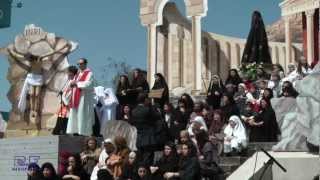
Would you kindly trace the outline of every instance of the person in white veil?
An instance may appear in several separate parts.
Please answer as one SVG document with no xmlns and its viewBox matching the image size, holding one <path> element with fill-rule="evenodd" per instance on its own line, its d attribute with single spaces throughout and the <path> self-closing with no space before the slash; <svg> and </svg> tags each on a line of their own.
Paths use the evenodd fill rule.
<svg viewBox="0 0 320 180">
<path fill-rule="evenodd" d="M 100 86 L 99 86 L 95 88 L 96 97 L 97 103 L 98 101 L 99 107 L 97 104 L 96 109 L 97 114 L 100 124 L 100 132 L 102 135 L 103 128 L 104 130 L 107 122 L 107 121 L 112 120 L 116 120 L 116 108 L 119 103 L 118 100 L 113 91 L 111 88 L 108 88 L 104 89 L 104 87 Z"/>
<path fill-rule="evenodd" d="M 224 130 L 225 137 L 224 140 L 224 153 L 230 153 L 234 152 L 237 153 L 241 152 L 243 148 L 247 147 L 248 138 L 247 137 L 245 128 L 242 123 L 239 117 L 234 115 L 229 118 L 229 122 L 225 129 Z"/>
</svg>

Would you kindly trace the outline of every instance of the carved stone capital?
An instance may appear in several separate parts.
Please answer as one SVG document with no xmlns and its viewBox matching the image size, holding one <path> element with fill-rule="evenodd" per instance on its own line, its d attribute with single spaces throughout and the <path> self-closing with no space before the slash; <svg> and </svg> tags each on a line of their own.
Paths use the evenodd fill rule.
<svg viewBox="0 0 320 180">
<path fill-rule="evenodd" d="M 305 13 L 307 17 L 313 17 L 315 12 L 315 9 L 313 9 L 305 11 Z"/>
</svg>

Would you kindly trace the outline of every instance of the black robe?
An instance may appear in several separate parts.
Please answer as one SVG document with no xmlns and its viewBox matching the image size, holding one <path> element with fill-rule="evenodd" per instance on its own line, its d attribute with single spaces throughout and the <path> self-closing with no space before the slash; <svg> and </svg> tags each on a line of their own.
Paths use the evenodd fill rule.
<svg viewBox="0 0 320 180">
<path fill-rule="evenodd" d="M 155 81 L 155 83 L 153 87 L 152 86 L 152 90 L 163 89 L 164 89 L 162 96 L 160 99 L 155 98 L 154 101 L 156 104 L 160 105 L 161 110 L 162 109 L 165 103 L 168 102 L 169 102 L 169 90 L 167 85 L 165 81 L 163 80 L 157 80 L 159 81 Z"/>
<path fill-rule="evenodd" d="M 212 106 L 213 109 L 219 109 L 220 107 L 221 98 L 223 93 L 224 89 L 223 87 L 216 84 L 212 84 L 210 83 L 208 91 L 208 95 L 209 93 L 211 94 L 207 96 L 206 102 L 207 100 L 208 105 Z M 218 92 L 219 94 L 220 95 L 215 95 L 215 92 Z"/>
<path fill-rule="evenodd" d="M 163 156 L 157 163 L 156 161 L 155 166 L 159 168 L 153 175 L 152 173 L 152 179 L 155 180 L 166 180 L 163 177 L 163 175 L 167 172 L 176 172 L 178 171 L 178 167 L 179 159 L 177 156 L 173 155 L 169 157 L 165 157 Z M 171 180 L 180 179 L 178 178 L 171 178 Z"/>
<path fill-rule="evenodd" d="M 180 162 L 179 163 L 179 176 L 181 180 L 201 180 L 200 169 L 200 164 L 197 157 L 195 156 L 191 157 L 185 157 L 181 158 Z"/>
<path fill-rule="evenodd" d="M 261 15 L 259 11 L 254 11 L 253 15 L 252 16 L 252 22 L 250 32 L 248 36 L 241 62 L 244 63 L 251 63 L 255 62 L 257 63 L 272 64 L 270 53 L 269 51 L 268 40 L 266 32 L 264 23 Z"/>
<path fill-rule="evenodd" d="M 267 108 L 262 110 L 263 111 L 259 113 L 255 119 L 256 122 L 263 122 L 263 125 L 261 126 L 255 127 L 251 127 L 250 134 L 250 139 L 249 137 L 250 142 L 277 142 L 277 135 L 280 134 L 279 126 L 278 125 L 276 120 L 276 116 L 274 111 L 271 106 Z"/>
</svg>

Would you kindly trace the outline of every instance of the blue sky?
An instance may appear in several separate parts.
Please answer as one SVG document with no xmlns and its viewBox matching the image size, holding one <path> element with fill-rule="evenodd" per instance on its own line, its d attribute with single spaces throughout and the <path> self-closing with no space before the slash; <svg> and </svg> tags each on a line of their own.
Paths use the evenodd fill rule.
<svg viewBox="0 0 320 180">
<path fill-rule="evenodd" d="M 72 54 L 68 57 L 71 63 L 75 63 L 78 58 L 85 57 L 89 60 L 89 65 L 94 71 L 97 78 L 101 77 L 100 71 L 100 67 L 106 64 L 106 59 L 110 57 L 115 59 L 124 60 L 133 67 L 139 67 L 145 69 L 147 53 L 146 46 L 146 29 L 141 25 L 139 17 L 139 4 L 140 0 L 106 0 L 102 1 L 94 0 L 22 0 L 24 8 L 18 9 L 13 7 L 12 18 L 12 23 L 10 28 L 0 29 L 0 46 L 2 47 L 13 41 L 16 34 L 21 33 L 25 25 L 32 23 L 37 25 L 43 27 L 45 31 L 57 33 L 56 35 L 61 36 L 79 43 L 79 48 Z M 262 14 L 266 25 L 270 24 L 280 18 L 279 0 L 208 0 L 208 12 L 207 17 L 203 18 L 202 23 L 203 30 L 216 33 L 238 37 L 246 38 L 250 27 L 251 13 L 255 10 L 259 10 Z M 0 55 L 0 81 L 1 85 L 0 92 L 0 110 L 9 110 L 11 106 L 8 101 L 6 95 L 9 88 L 9 84 L 6 78 L 8 63 L 5 57 Z M 183 4 L 183 0 L 170 0 L 177 3 L 180 10 L 184 13 L 185 9 Z"/>
</svg>

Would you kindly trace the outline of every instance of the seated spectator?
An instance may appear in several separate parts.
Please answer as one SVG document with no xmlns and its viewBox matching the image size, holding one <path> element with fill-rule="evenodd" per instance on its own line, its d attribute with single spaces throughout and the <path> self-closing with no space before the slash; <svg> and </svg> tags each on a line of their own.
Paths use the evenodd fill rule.
<svg viewBox="0 0 320 180">
<path fill-rule="evenodd" d="M 101 152 L 101 150 L 97 145 L 97 140 L 93 137 L 91 137 L 86 140 L 84 151 L 80 153 L 81 161 L 84 169 L 88 175 L 91 175 L 94 168 L 98 161 L 99 156 Z"/>
<path fill-rule="evenodd" d="M 204 105 L 202 111 L 202 115 L 205 121 L 207 127 L 210 127 L 211 125 L 211 123 L 213 119 L 213 113 L 209 105 L 205 104 Z"/>
<path fill-rule="evenodd" d="M 248 127 L 250 127 L 249 123 L 250 121 L 254 121 L 255 118 L 257 114 L 255 111 L 253 111 L 251 103 L 248 101 L 247 100 L 245 108 L 243 112 L 241 112 L 241 116 L 240 116 L 242 121 L 243 121 L 245 126 L 247 130 L 248 135 L 249 134 L 250 128 Z"/>
<path fill-rule="evenodd" d="M 137 172 L 137 168 L 136 153 L 133 151 L 132 150 L 129 154 L 128 160 L 125 164 L 123 168 L 122 173 L 119 178 L 121 180 L 132 180 L 136 179 L 138 175 Z"/>
<path fill-rule="evenodd" d="M 181 119 L 181 122 L 183 122 L 184 128 L 184 130 L 189 122 L 191 113 L 192 113 L 193 109 L 187 109 L 187 106 L 185 100 L 179 100 L 178 103 L 177 112 L 179 115 Z"/>
<path fill-rule="evenodd" d="M 67 172 L 66 176 L 65 174 L 62 179 L 79 180 L 89 180 L 90 174 L 87 174 L 87 173 L 83 168 L 81 165 L 81 163 L 80 156 L 77 154 L 75 154 L 68 157 L 68 165 L 66 170 Z"/>
<path fill-rule="evenodd" d="M 296 70 L 296 68 L 295 64 L 291 63 L 288 65 L 288 70 L 287 75 L 289 75 Z"/>
<path fill-rule="evenodd" d="M 194 102 L 190 95 L 186 93 L 182 94 L 182 95 L 179 100 L 181 100 L 185 102 L 186 103 L 185 106 L 186 104 L 185 109 L 188 111 L 193 111 L 194 107 Z"/>
<path fill-rule="evenodd" d="M 256 71 L 257 80 L 259 81 L 260 80 L 268 80 L 269 78 L 269 74 L 266 72 L 265 71 L 263 67 L 258 67 Z"/>
<path fill-rule="evenodd" d="M 153 180 L 161 180 L 163 179 L 163 175 L 167 172 L 174 172 L 178 171 L 178 165 L 179 159 L 176 151 L 175 144 L 172 142 L 167 142 L 164 147 L 163 154 L 159 161 L 158 161 L 154 164 L 155 165 L 150 167 L 151 176 Z M 175 179 L 174 177 L 172 180 Z"/>
<path fill-rule="evenodd" d="M 237 88 L 239 87 L 235 87 L 235 85 L 229 83 L 225 85 L 225 91 L 226 93 L 231 95 L 234 96 L 234 95 L 237 91 Z"/>
<path fill-rule="evenodd" d="M 43 164 L 40 171 L 41 171 L 41 180 L 58 180 L 62 179 L 56 174 L 56 171 L 53 165 L 52 164 L 52 163 L 47 162 Z"/>
<path fill-rule="evenodd" d="M 209 136 L 211 141 L 218 146 L 219 150 L 219 154 L 221 153 L 223 148 L 224 134 L 223 132 L 225 124 L 223 122 L 222 112 L 219 110 L 215 110 L 213 113 L 213 120 L 208 132 Z"/>
<path fill-rule="evenodd" d="M 28 165 L 28 169 L 27 174 L 28 180 L 41 180 L 41 174 L 39 165 L 35 163 L 31 163 Z"/>
<path fill-rule="evenodd" d="M 229 123 L 224 130 L 225 135 L 224 142 L 224 152 L 228 155 L 235 155 L 241 153 L 243 149 L 247 147 L 247 137 L 245 128 L 242 123 L 239 117 L 237 116 L 231 116 L 229 120 Z"/>
<path fill-rule="evenodd" d="M 185 180 L 201 180 L 200 167 L 200 165 L 196 154 L 194 154 L 192 150 L 193 146 L 193 144 L 191 143 L 183 143 L 182 146 L 182 155 L 179 162 L 178 171 L 176 172 L 167 172 L 163 175 L 165 179 L 178 178 Z"/>
<path fill-rule="evenodd" d="M 221 104 L 221 109 L 223 113 L 223 115 L 225 119 L 224 118 L 224 123 L 227 123 L 228 119 L 233 115 L 235 115 L 239 116 L 240 114 L 240 112 L 236 104 L 235 103 L 235 102 L 232 95 L 228 94 L 224 94 L 222 97 Z"/>
<path fill-rule="evenodd" d="M 238 86 L 238 90 L 234 95 L 234 99 L 236 104 L 239 109 L 240 113 L 242 111 L 245 105 L 246 100 L 248 99 L 247 97 L 247 93 L 245 84 L 241 83 Z"/>
<path fill-rule="evenodd" d="M 278 136 L 280 132 L 276 119 L 275 113 L 271 106 L 270 101 L 271 100 L 263 99 L 261 101 L 261 110 L 255 118 L 254 121 L 250 121 L 249 124 L 251 127 L 250 138 L 250 142 L 277 142 L 277 136 Z"/>
<path fill-rule="evenodd" d="M 180 145 L 184 143 L 192 143 L 193 145 L 192 150 L 191 148 L 192 154 L 197 154 L 198 152 L 197 147 L 194 141 L 192 141 L 187 130 L 183 130 L 180 132 L 180 136 L 179 143 Z"/>
<path fill-rule="evenodd" d="M 276 74 L 279 75 L 279 80 L 280 80 L 285 77 L 284 70 L 282 66 L 278 63 L 277 64 L 273 64 L 272 69 L 272 74 Z M 272 77 L 271 78 L 272 80 Z"/>
<path fill-rule="evenodd" d="M 204 120 L 202 116 L 197 116 L 189 123 L 191 123 L 189 127 L 188 128 L 188 132 L 191 138 L 195 138 L 195 134 L 200 130 L 203 130 L 207 132 L 208 130 L 208 129 Z"/>
<path fill-rule="evenodd" d="M 210 141 L 207 132 L 203 131 L 200 131 L 196 136 L 197 143 L 199 148 L 200 155 L 198 156 L 200 164 L 202 177 L 210 179 L 217 179 L 219 174 L 221 174 L 223 170 L 219 167 L 218 150 L 218 146 Z"/>
<path fill-rule="evenodd" d="M 113 144 L 111 139 L 107 138 L 109 139 L 105 139 L 103 143 L 103 149 L 101 153 L 100 152 L 99 160 L 95 167 L 94 168 L 90 178 L 90 180 L 97 180 L 97 174 L 100 169 L 106 169 L 106 159 L 114 152 L 115 148 Z"/>
<path fill-rule="evenodd" d="M 288 81 L 284 81 L 286 82 L 283 82 L 282 86 L 282 90 L 281 97 L 291 97 L 295 98 L 300 94 L 294 89 L 296 88 L 294 88 L 292 83 Z"/>
<path fill-rule="evenodd" d="M 109 157 L 107 161 L 107 165 L 108 169 L 110 169 L 113 176 L 116 179 L 120 177 L 122 173 L 122 170 L 124 166 L 128 160 L 128 155 L 129 157 L 130 150 L 127 145 L 127 142 L 125 138 L 121 136 L 116 136 L 114 140 L 115 148 L 116 146 L 116 151 Z"/>
<path fill-rule="evenodd" d="M 179 138 L 179 132 L 184 129 L 186 128 L 186 122 L 183 121 L 181 113 L 176 111 L 171 103 L 165 103 L 163 108 L 164 110 L 162 116 L 162 117 L 165 121 L 167 125 L 169 133 L 169 140 L 176 142 Z"/>
</svg>

